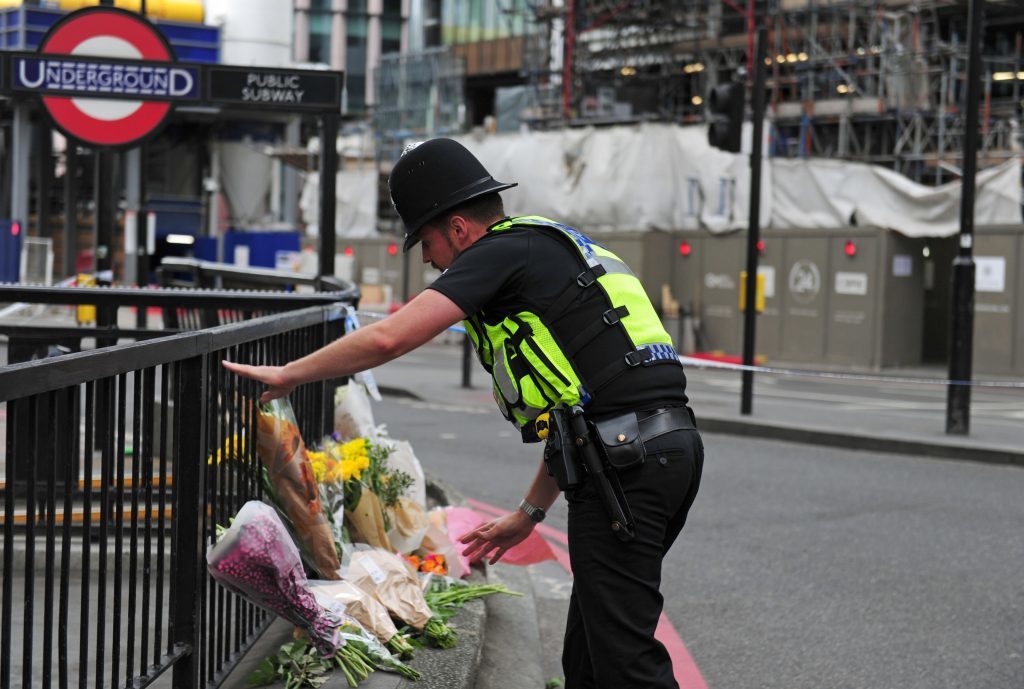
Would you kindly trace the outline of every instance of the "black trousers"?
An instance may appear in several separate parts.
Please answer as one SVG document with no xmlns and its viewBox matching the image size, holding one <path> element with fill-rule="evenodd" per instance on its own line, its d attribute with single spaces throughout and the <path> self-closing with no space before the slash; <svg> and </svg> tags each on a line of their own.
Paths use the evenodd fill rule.
<svg viewBox="0 0 1024 689">
<path fill-rule="evenodd" d="M 662 560 L 681 530 L 699 487 L 703 464 L 703 445 L 697 430 L 675 430 L 645 443 L 645 463 L 620 474 L 620 480 L 636 524 L 636 539 L 625 544 L 611 531 L 609 516 L 590 480 L 566 495 L 569 506 L 568 528 L 569 550 L 574 582 L 567 620 L 562 661 L 567 689 L 639 689 L 666 688 L 678 689 L 667 649 L 653 637 L 664 604 L 660 589 Z"/>
</svg>

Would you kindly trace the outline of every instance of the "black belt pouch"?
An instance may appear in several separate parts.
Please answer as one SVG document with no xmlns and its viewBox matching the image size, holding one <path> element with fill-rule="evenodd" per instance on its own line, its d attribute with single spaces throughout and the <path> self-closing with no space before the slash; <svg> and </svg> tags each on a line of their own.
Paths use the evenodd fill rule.
<svg viewBox="0 0 1024 689">
<path fill-rule="evenodd" d="M 617 416 L 609 418 L 593 423 L 598 444 L 608 464 L 613 468 L 620 471 L 632 468 L 643 463 L 644 457 L 643 443 L 640 436 L 639 425 L 636 413 L 631 412 Z"/>
</svg>

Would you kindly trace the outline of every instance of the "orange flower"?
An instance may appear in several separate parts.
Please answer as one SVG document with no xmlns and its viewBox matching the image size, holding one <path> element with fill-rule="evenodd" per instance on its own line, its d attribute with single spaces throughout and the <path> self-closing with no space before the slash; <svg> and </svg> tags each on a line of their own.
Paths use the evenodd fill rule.
<svg viewBox="0 0 1024 689">
<path fill-rule="evenodd" d="M 448 571 L 444 555 L 434 553 L 424 558 L 419 568 L 423 573 L 433 573 L 442 575 L 446 575 Z"/>
</svg>

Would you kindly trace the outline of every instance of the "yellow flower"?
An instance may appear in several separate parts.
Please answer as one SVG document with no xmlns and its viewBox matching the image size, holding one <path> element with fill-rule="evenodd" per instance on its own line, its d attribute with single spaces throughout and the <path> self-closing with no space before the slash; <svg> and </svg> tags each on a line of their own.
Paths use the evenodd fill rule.
<svg viewBox="0 0 1024 689">
<path fill-rule="evenodd" d="M 322 482 L 334 463 L 328 456 L 326 452 L 320 451 L 315 451 L 307 450 L 307 455 L 310 461 L 314 476 L 317 482 Z"/>
<path fill-rule="evenodd" d="M 360 480 L 363 471 L 369 468 L 369 459 L 365 456 L 347 459 L 343 459 L 341 463 L 341 473 L 343 482 L 351 479 Z"/>
<path fill-rule="evenodd" d="M 219 465 L 221 461 L 233 459 L 240 459 L 244 457 L 245 449 L 245 438 L 243 434 L 237 434 L 229 438 L 226 438 L 223 447 L 219 449 L 208 458 L 208 464 L 214 464 Z"/>
<path fill-rule="evenodd" d="M 368 452 L 365 438 L 357 438 L 345 443 L 341 447 L 341 452 L 343 460 L 352 460 L 361 457 L 368 458 Z"/>
</svg>

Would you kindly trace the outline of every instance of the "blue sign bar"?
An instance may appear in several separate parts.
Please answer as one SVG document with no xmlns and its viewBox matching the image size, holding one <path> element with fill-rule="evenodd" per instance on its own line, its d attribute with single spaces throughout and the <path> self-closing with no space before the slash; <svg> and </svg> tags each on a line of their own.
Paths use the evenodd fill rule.
<svg viewBox="0 0 1024 689">
<path fill-rule="evenodd" d="M 199 67 L 165 62 L 122 61 L 64 56 L 13 55 L 11 62 L 10 82 L 12 90 L 45 94 L 116 98 L 122 99 L 136 97 L 142 100 L 182 101 L 194 101 L 200 98 L 200 71 Z"/>
<path fill-rule="evenodd" d="M 17 7 L 0 9 L 0 50 L 13 50 L 30 51 L 36 49 L 47 31 L 54 23 L 67 13 L 63 10 L 24 5 Z M 168 39 L 178 61 L 214 64 L 219 63 L 220 47 L 220 31 L 218 27 L 192 23 L 152 20 L 157 29 Z"/>
</svg>

